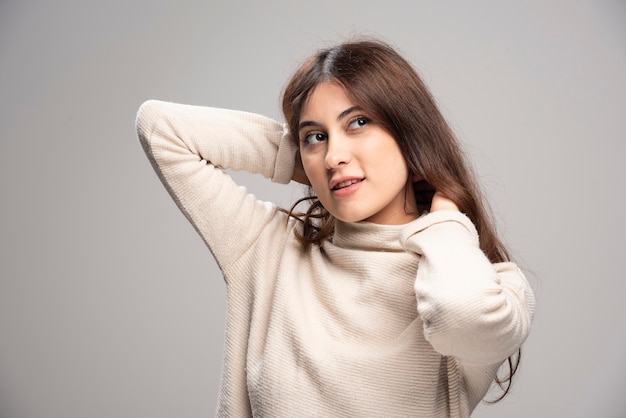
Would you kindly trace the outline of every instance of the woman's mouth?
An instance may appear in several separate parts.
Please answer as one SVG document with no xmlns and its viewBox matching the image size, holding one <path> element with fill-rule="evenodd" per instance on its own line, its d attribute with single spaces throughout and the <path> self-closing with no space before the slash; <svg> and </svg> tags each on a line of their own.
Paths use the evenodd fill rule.
<svg viewBox="0 0 626 418">
<path fill-rule="evenodd" d="M 333 196 L 340 198 L 349 196 L 359 190 L 363 183 L 366 178 L 354 178 L 350 179 L 343 180 L 333 186 L 331 189 Z"/>
<path fill-rule="evenodd" d="M 351 180 L 346 180 L 339 183 L 335 185 L 332 189 L 333 190 L 338 190 L 347 187 L 351 185 L 359 182 L 363 180 L 364 179 L 349 179 Z"/>
</svg>

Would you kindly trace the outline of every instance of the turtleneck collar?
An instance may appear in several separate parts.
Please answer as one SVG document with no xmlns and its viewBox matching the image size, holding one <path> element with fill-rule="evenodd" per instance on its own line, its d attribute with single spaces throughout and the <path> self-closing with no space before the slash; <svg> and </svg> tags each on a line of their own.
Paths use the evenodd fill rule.
<svg viewBox="0 0 626 418">
<path fill-rule="evenodd" d="M 370 251 L 405 251 L 401 239 L 401 233 L 403 229 L 415 221 L 402 225 L 385 225 L 368 222 L 359 222 L 353 223 L 336 220 L 334 235 L 332 239 L 333 245 L 343 248 Z"/>
<path fill-rule="evenodd" d="M 411 237 L 434 224 L 453 221 L 457 222 L 464 226 L 478 242 L 478 235 L 476 229 L 469 218 L 464 214 L 458 211 L 448 210 L 443 210 L 431 213 L 427 213 L 408 223 L 399 225 L 383 225 L 364 221 L 352 223 L 336 220 L 334 236 L 332 242 L 335 246 L 348 249 L 371 251 L 404 251 L 408 250 L 407 243 Z"/>
</svg>

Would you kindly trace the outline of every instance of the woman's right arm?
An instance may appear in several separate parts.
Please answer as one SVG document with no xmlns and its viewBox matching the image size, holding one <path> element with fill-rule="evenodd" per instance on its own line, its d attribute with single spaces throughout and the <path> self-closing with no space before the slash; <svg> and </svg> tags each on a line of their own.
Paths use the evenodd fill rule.
<svg viewBox="0 0 626 418">
<path fill-rule="evenodd" d="M 175 202 L 202 237 L 213 253 L 222 268 L 231 264 L 254 242 L 265 225 L 278 215 L 275 206 L 258 201 L 235 184 L 220 168 L 227 168 L 257 173 L 280 183 L 288 183 L 293 175 L 297 148 L 283 124 L 263 116 L 246 112 L 149 100 L 141 105 L 136 120 L 137 132 L 143 148 L 159 177 Z"/>
</svg>

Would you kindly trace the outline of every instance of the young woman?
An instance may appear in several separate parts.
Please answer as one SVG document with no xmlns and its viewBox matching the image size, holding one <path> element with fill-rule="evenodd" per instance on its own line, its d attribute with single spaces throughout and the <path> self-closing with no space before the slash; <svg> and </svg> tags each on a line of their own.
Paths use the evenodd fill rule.
<svg viewBox="0 0 626 418">
<path fill-rule="evenodd" d="M 534 307 L 534 295 L 519 268 L 511 262 L 488 214 L 458 143 L 414 69 L 388 45 L 375 41 L 346 43 L 317 53 L 299 68 L 286 87 L 282 103 L 287 124 L 246 112 L 153 101 L 144 102 L 137 116 L 137 130 L 145 152 L 168 191 L 211 250 L 226 280 L 228 305 L 225 352 L 217 416 L 242 417 L 468 417 L 496 379 L 497 370 L 508 358 L 509 383 L 519 358 L 516 354 L 529 333 Z M 288 212 L 245 193 L 220 168 L 247 170 L 286 184 L 292 179 L 311 186 L 310 206 L 305 213 Z"/>
</svg>

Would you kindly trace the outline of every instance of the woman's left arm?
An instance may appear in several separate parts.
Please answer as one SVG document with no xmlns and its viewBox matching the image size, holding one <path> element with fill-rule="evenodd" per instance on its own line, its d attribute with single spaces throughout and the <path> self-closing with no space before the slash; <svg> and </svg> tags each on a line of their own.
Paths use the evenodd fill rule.
<svg viewBox="0 0 626 418">
<path fill-rule="evenodd" d="M 507 262 L 492 264 L 480 249 L 477 231 L 469 218 L 457 210 L 455 205 L 445 198 L 438 200 L 438 207 L 433 206 L 430 213 L 411 223 L 411 228 L 404 231 L 402 238 L 406 249 L 415 252 L 421 256 L 414 286 L 417 299 L 417 309 L 424 324 L 424 334 L 435 350 L 446 356 L 454 356 L 464 363 L 475 365 L 495 364 L 502 361 L 514 353 L 527 338 L 534 313 L 535 301 L 532 290 L 520 269 L 513 262 Z"/>
</svg>

